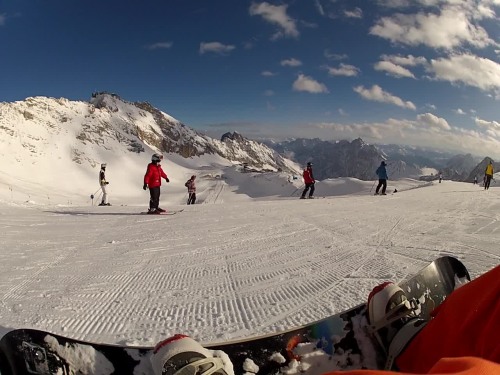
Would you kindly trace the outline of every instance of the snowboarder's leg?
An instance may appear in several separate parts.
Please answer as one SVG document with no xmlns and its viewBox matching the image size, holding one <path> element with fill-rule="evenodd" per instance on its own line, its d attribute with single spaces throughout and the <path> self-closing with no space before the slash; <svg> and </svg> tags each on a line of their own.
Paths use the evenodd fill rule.
<svg viewBox="0 0 500 375">
<path fill-rule="evenodd" d="M 302 193 L 301 198 L 302 199 L 304 199 L 310 187 L 310 184 L 305 184 L 305 187 Z"/>
<path fill-rule="evenodd" d="M 315 190 L 315 184 L 313 184 L 315 183 L 311 184 L 309 195 L 309 198 L 312 198 Z"/>
<path fill-rule="evenodd" d="M 378 195 L 379 193 L 379 191 L 383 183 L 382 181 L 384 180 L 379 179 L 379 182 L 376 188 L 375 195 Z"/>
<path fill-rule="evenodd" d="M 153 369 L 155 375 L 226 375 L 234 373 L 232 364 L 228 358 L 214 357 L 211 351 L 206 349 L 197 342 L 189 337 L 184 335 L 176 335 L 157 344 L 150 359 Z"/>
<path fill-rule="evenodd" d="M 108 203 L 107 200 L 107 190 L 105 185 L 104 185 L 100 188 L 102 189 L 103 195 L 102 199 L 103 203 L 107 204 Z"/>
<path fill-rule="evenodd" d="M 396 361 L 399 370 L 408 372 L 427 373 L 441 358 L 452 357 L 478 357 L 498 363 L 500 359 L 500 347 L 498 339 L 498 332 L 500 332 L 500 265 L 490 271 L 454 291 L 433 313 L 434 317 L 411 342 Z"/>
<path fill-rule="evenodd" d="M 150 211 L 155 211 L 158 209 L 160 196 L 160 187 L 149 188 L 150 192 L 150 201 L 149 208 L 150 206 Z"/>
<path fill-rule="evenodd" d="M 387 180 L 383 179 L 385 180 L 382 180 L 382 194 L 385 195 L 386 193 L 387 184 Z"/>
<path fill-rule="evenodd" d="M 195 204 L 196 200 L 196 193 L 192 193 L 191 199 L 191 203 L 194 204 Z"/>
</svg>

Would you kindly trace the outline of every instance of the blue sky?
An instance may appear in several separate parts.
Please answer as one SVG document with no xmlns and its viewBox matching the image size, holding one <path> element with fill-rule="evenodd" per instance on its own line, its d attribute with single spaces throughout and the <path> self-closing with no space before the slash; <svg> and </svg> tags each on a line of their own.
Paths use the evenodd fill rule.
<svg viewBox="0 0 500 375">
<path fill-rule="evenodd" d="M 500 0 L 294 0 L 272 1 L 222 0 L 151 0 L 145 1 L 85 0 L 4 0 L 0 5 L 0 70 L 1 74 L 0 101 L 16 101 L 31 96 L 65 97 L 71 100 L 88 100 L 93 91 L 111 91 L 130 101 L 147 101 L 190 126 L 216 136 L 234 129 L 251 138 L 296 136 L 327 139 L 351 139 L 359 137 L 374 143 L 390 142 L 457 149 L 473 152 L 483 149 L 500 149 Z"/>
</svg>

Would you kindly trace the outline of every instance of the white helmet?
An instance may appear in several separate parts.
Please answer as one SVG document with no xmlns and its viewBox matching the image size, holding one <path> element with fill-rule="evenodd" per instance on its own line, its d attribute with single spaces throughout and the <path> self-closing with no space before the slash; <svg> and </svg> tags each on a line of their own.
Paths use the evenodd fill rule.
<svg viewBox="0 0 500 375">
<path fill-rule="evenodd" d="M 106 163 L 102 163 L 101 165 L 101 169 L 102 169 L 106 168 L 107 164 Z"/>
<path fill-rule="evenodd" d="M 163 155 L 155 153 L 155 154 L 152 155 L 152 159 L 150 159 L 154 162 L 159 162 L 163 159 Z"/>
</svg>

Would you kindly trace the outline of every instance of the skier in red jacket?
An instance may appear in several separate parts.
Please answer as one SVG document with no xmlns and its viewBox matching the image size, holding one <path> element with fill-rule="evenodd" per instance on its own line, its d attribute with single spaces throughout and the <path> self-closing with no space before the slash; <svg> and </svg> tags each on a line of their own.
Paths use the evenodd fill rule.
<svg viewBox="0 0 500 375">
<path fill-rule="evenodd" d="M 312 163 L 308 162 L 306 168 L 303 173 L 303 181 L 304 179 L 305 188 L 302 193 L 300 199 L 305 199 L 307 191 L 310 189 L 309 195 L 308 198 L 313 200 L 313 196 L 315 188 L 315 180 L 313 174 L 312 167 Z"/>
<path fill-rule="evenodd" d="M 146 173 L 144 177 L 144 182 L 143 189 L 146 190 L 149 186 L 150 194 L 150 200 L 148 214 L 160 214 L 161 212 L 165 212 L 165 210 L 159 207 L 160 194 L 161 178 L 165 179 L 168 184 L 169 180 L 166 174 L 161 167 L 160 163 L 163 158 L 164 157 L 160 154 L 155 153 L 152 157 L 152 162 L 148 164 Z"/>
</svg>

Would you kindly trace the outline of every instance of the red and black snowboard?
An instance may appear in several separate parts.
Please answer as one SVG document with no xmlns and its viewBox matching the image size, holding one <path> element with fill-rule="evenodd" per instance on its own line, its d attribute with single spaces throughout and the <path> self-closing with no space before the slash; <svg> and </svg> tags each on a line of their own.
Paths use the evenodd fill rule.
<svg viewBox="0 0 500 375">
<path fill-rule="evenodd" d="M 259 367 L 258 374 L 280 374 L 291 373 L 320 374 L 328 371 L 366 368 L 383 369 L 387 354 L 380 342 L 385 340 L 376 337 L 369 328 L 366 315 L 366 303 L 349 310 L 306 326 L 296 328 L 281 333 L 235 341 L 205 345 L 208 349 L 221 350 L 227 354 L 232 361 L 236 375 L 243 374 L 250 363 Z M 8 333 L 0 340 L 0 375 L 40 374 L 89 374 L 152 375 L 153 371 L 150 362 L 152 347 L 126 347 L 80 341 L 46 332 L 32 329 L 19 329 Z M 399 284 L 409 300 L 418 301 L 418 317 L 427 320 L 431 311 L 442 302 L 458 285 L 471 280 L 466 268 L 457 258 L 447 257 L 440 257 L 409 279 Z"/>
</svg>

